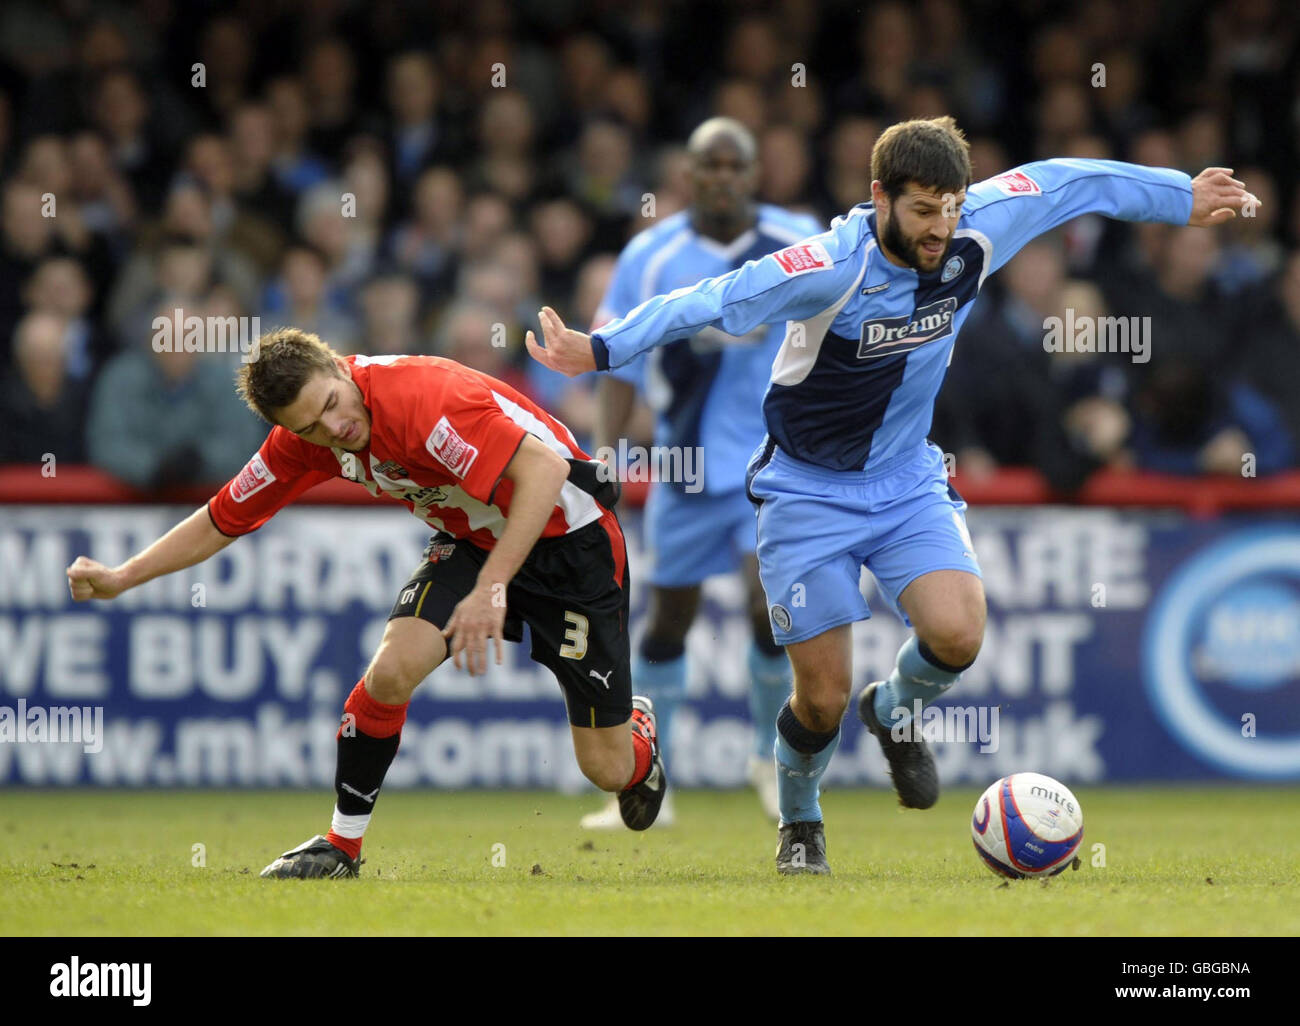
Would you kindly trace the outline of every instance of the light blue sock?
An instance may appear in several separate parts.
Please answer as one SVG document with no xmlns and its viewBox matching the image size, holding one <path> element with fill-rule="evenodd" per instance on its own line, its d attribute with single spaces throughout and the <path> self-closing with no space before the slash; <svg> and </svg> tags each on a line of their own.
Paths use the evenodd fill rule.
<svg viewBox="0 0 1300 1026">
<path fill-rule="evenodd" d="M 794 718 L 787 702 L 782 708 L 778 718 L 778 729 L 774 749 L 777 772 L 778 798 L 782 824 L 805 821 L 823 821 L 822 811 L 819 803 L 820 791 L 819 782 L 840 741 L 840 732 L 838 728 L 830 738 L 809 731 Z M 821 745 L 818 751 L 799 751 L 795 746 L 806 748 Z"/>
<path fill-rule="evenodd" d="M 650 663 L 638 651 L 633 658 L 631 668 L 634 693 L 648 697 L 654 705 L 659 744 L 666 762 L 671 765 L 671 741 L 673 716 L 685 695 L 687 682 L 687 666 L 685 653 L 674 659 Z"/>
<path fill-rule="evenodd" d="M 769 655 L 752 643 L 748 655 L 748 668 L 750 679 L 749 703 L 755 738 L 755 754 L 764 760 L 771 755 L 777 734 L 776 719 L 783 705 L 790 695 L 792 684 L 792 672 L 789 660 L 784 652 L 777 655 Z"/>
<path fill-rule="evenodd" d="M 895 668 L 888 679 L 875 691 L 874 710 L 877 718 L 883 726 L 903 725 L 912 718 L 915 701 L 919 699 L 924 707 L 947 691 L 961 677 L 961 671 L 954 672 L 936 666 L 922 655 L 917 635 L 912 635 L 899 650 Z M 898 714 L 894 711 L 900 707 L 906 711 Z"/>
</svg>

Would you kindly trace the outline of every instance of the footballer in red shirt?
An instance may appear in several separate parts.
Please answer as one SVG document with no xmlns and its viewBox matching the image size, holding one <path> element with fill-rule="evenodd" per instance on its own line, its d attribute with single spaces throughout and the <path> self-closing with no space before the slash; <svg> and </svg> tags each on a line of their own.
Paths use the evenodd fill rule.
<svg viewBox="0 0 1300 1026">
<path fill-rule="evenodd" d="M 313 334 L 285 328 L 260 338 L 255 359 L 240 369 L 239 391 L 247 404 L 275 427 L 241 472 L 200 509 L 145 550 L 113 569 L 81 556 L 67 570 L 73 599 L 110 598 L 133 586 L 202 561 L 266 521 L 315 484 L 340 476 L 404 504 L 433 531 L 422 561 L 398 595 L 377 653 L 345 704 L 338 740 L 336 804 L 330 831 L 278 857 L 261 875 L 285 878 L 358 875 L 360 846 L 385 774 L 396 753 L 410 697 L 420 682 L 448 657 L 474 674 L 486 670 L 489 645 L 500 664 L 503 640 L 521 640 L 525 621 L 532 631 L 532 658 L 553 670 L 565 696 L 578 764 L 593 784 L 618 795 L 625 824 L 640 831 L 654 823 L 666 788 L 652 705 L 631 692 L 626 548 L 613 505 L 618 493 L 562 423 L 511 386 L 450 360 L 427 356 L 341 357 Z"/>
</svg>

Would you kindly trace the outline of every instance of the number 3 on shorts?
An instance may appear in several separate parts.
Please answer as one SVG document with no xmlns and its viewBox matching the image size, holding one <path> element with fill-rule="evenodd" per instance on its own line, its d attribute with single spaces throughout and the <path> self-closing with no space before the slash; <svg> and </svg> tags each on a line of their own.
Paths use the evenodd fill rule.
<svg viewBox="0 0 1300 1026">
<path fill-rule="evenodd" d="M 587 617 L 581 614 L 565 610 L 565 622 L 572 625 L 566 630 L 564 636 L 566 643 L 560 647 L 559 652 L 560 657 L 581 660 L 587 652 L 587 639 L 589 628 L 589 622 Z"/>
</svg>

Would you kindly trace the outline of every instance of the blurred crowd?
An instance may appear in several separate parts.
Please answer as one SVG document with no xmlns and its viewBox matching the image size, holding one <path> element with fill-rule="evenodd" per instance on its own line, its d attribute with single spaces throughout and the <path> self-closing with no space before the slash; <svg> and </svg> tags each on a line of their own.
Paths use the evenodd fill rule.
<svg viewBox="0 0 1300 1026">
<path fill-rule="evenodd" d="M 1048 156 L 1105 157 L 1196 171 L 1230 166 L 1262 202 L 1256 213 L 1215 231 L 1082 218 L 1027 247 L 987 288 L 959 341 L 931 434 L 966 474 L 1031 464 L 1067 490 L 1103 464 L 1186 473 L 1266 473 L 1295 465 L 1300 448 L 1300 61 L 1297 8 L 1290 0 L 1009 2 L 731 2 L 270 0 L 242 3 L 6 1 L 0 9 L 0 364 L 0 462 L 88 461 L 139 487 L 225 479 L 257 448 L 267 429 L 233 395 L 234 354 L 155 351 L 158 318 L 256 316 L 263 331 L 286 324 L 317 332 L 342 352 L 443 354 L 502 378 L 546 404 L 583 437 L 593 424 L 592 382 L 560 380 L 525 357 L 521 338 L 546 303 L 577 327 L 590 324 L 620 249 L 632 235 L 690 203 L 685 137 L 706 116 L 725 113 L 750 126 L 761 144 L 761 200 L 830 218 L 869 198 L 871 146 L 884 127 L 902 118 L 953 113 L 971 140 L 976 179 Z M 1078 315 L 1150 319 L 1149 357 L 1044 351 L 1045 318 Z"/>
</svg>

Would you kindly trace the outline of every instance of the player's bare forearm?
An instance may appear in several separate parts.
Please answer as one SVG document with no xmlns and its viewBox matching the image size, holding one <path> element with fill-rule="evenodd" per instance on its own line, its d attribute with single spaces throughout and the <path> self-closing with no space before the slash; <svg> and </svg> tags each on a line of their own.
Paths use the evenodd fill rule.
<svg viewBox="0 0 1300 1026">
<path fill-rule="evenodd" d="M 111 568 L 81 555 L 66 571 L 73 600 L 82 601 L 93 598 L 110 599 L 124 591 L 153 579 L 202 562 L 230 544 L 235 539 L 220 533 L 213 524 L 206 507 L 200 508 L 152 544 L 117 567 Z"/>
<path fill-rule="evenodd" d="M 505 528 L 481 570 L 477 582 L 479 587 L 508 583 L 519 569 L 546 527 L 570 469 L 568 462 L 532 435 L 527 435 L 503 475 L 514 484 Z"/>
<path fill-rule="evenodd" d="M 597 391 L 597 409 L 594 439 L 596 449 L 616 448 L 618 439 L 625 434 L 636 404 L 636 390 L 634 386 L 617 378 L 606 376 L 599 379 Z"/>
</svg>

